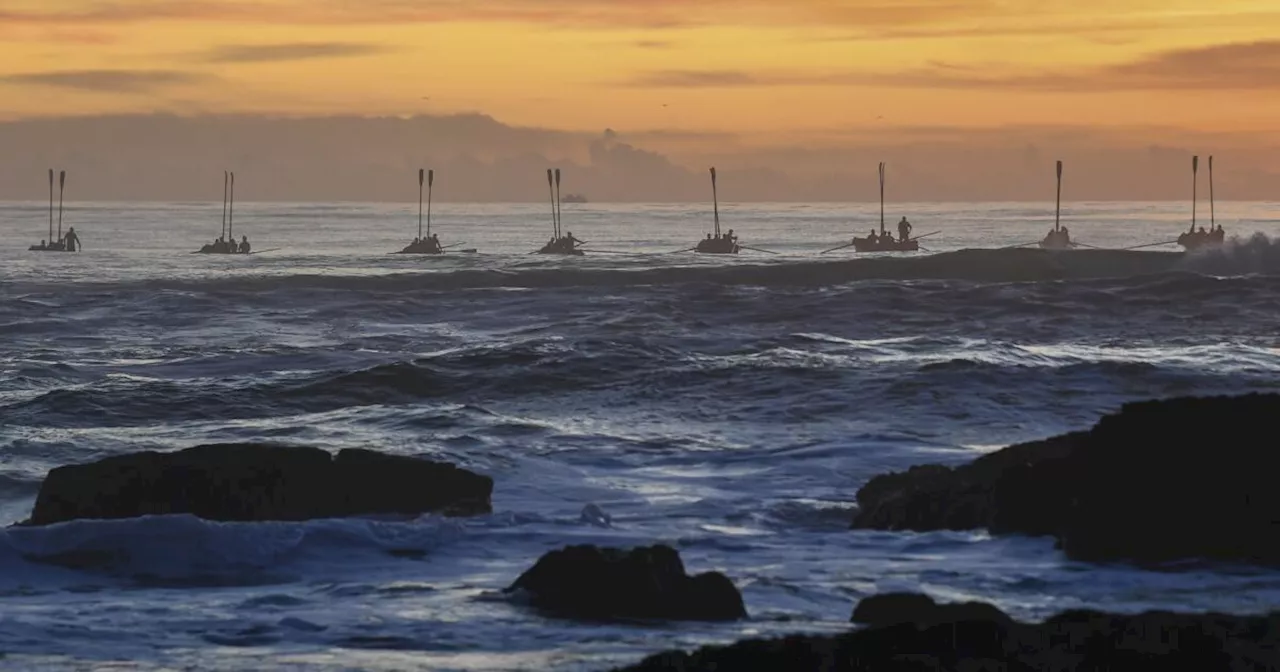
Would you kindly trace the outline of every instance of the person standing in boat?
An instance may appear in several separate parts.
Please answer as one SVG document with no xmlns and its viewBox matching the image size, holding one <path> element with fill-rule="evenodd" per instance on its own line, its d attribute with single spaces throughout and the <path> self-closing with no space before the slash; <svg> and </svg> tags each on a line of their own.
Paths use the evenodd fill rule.
<svg viewBox="0 0 1280 672">
<path fill-rule="evenodd" d="M 900 242 L 905 242 L 908 240 L 912 227 L 912 226 L 904 215 L 898 225 L 899 237 Z"/>
<path fill-rule="evenodd" d="M 74 227 L 70 227 L 63 239 L 64 251 L 80 251 L 81 247 L 79 238 L 75 231 Z"/>
</svg>

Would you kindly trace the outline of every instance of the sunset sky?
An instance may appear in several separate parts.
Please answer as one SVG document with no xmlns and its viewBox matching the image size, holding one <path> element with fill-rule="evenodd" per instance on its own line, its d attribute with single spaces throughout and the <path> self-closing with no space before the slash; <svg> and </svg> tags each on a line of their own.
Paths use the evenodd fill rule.
<svg viewBox="0 0 1280 672">
<path fill-rule="evenodd" d="M 596 134 L 607 127 L 628 135 L 733 134 L 739 147 L 804 147 L 858 144 L 869 137 L 1016 127 L 1086 129 L 1175 138 L 1181 133 L 1249 134 L 1274 143 L 1280 126 L 1280 7 L 1276 0 L 1078 0 L 1049 3 L 1039 0 L 396 0 L 5 0 L 0 3 L 0 120 L 127 113 L 401 116 L 479 112 L 511 126 Z"/>
</svg>

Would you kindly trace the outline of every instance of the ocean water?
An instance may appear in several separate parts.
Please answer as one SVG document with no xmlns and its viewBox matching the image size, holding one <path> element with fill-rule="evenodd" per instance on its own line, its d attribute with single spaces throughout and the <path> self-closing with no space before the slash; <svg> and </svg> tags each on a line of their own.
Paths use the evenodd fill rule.
<svg viewBox="0 0 1280 672">
<path fill-rule="evenodd" d="M 257 669 L 604 670 L 662 649 L 779 633 L 844 629 L 857 598 L 882 590 L 919 589 L 943 599 L 983 599 L 1028 619 L 1079 606 L 1255 612 L 1280 605 L 1280 571 L 1243 567 L 1194 567 L 1167 573 L 1066 562 L 1046 539 L 992 538 L 980 533 L 905 534 L 849 531 L 854 493 L 870 476 L 924 462 L 959 463 L 1004 445 L 1087 427 L 1126 400 L 1277 389 L 1280 377 L 1280 204 L 1217 203 L 1214 217 L 1240 239 L 1224 252 L 1186 256 L 1148 273 L 1173 244 L 1113 256 L 1093 252 L 965 254 L 956 250 L 1013 246 L 1037 240 L 1053 223 L 1044 204 L 935 204 L 892 207 L 889 224 L 908 213 L 926 249 L 900 262 L 867 261 L 849 250 L 817 254 L 874 225 L 877 205 L 724 205 L 720 219 L 754 250 L 732 258 L 671 254 L 704 235 L 712 216 L 706 206 L 564 205 L 564 227 L 589 243 L 582 259 L 528 255 L 550 235 L 549 205 L 435 206 L 431 223 L 443 242 L 479 252 L 438 257 L 389 256 L 416 233 L 416 205 L 237 203 L 234 227 L 264 253 L 241 257 L 188 254 L 219 233 L 220 204 L 69 204 L 63 226 L 76 226 L 86 250 L 76 255 L 28 253 L 47 232 L 47 203 L 6 203 L 0 211 L 0 525 L 24 519 L 47 469 L 120 452 L 252 439 L 337 448 L 358 446 L 448 460 L 495 478 L 494 514 L 475 518 L 220 524 L 180 516 L 0 529 L 0 669 Z M 733 624 L 607 625 L 550 620 L 494 597 L 546 551 L 571 543 L 656 544 L 679 547 L 689 571 L 722 570 L 742 589 L 751 619 Z M 1118 249 L 1170 240 L 1187 227 L 1191 207 L 1176 203 L 1071 203 L 1063 213 L 1076 241 Z M 80 550 L 106 553 L 110 564 L 76 571 L 40 559 Z"/>
</svg>

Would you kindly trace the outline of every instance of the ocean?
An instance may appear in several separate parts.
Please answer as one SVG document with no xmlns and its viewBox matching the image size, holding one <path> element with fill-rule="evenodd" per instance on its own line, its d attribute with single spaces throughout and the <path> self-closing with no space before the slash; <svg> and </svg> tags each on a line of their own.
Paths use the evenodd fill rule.
<svg viewBox="0 0 1280 672">
<path fill-rule="evenodd" d="M 434 205 L 431 232 L 476 254 L 392 255 L 417 233 L 416 204 L 235 204 L 234 236 L 245 234 L 261 255 L 190 255 L 220 233 L 220 203 L 68 203 L 63 226 L 75 226 L 85 250 L 75 255 L 26 252 L 47 235 L 48 203 L 0 203 L 0 526 L 23 520 L 48 469 L 128 451 L 236 441 L 277 441 L 327 448 L 361 447 L 446 460 L 495 478 L 493 514 L 474 518 L 358 519 L 231 525 L 178 516 L 0 529 L 0 669 L 604 670 L 661 650 L 777 633 L 842 631 L 858 598 L 884 590 L 921 590 L 943 600 L 979 599 L 1031 620 L 1068 608 L 1258 611 L 1280 604 L 1280 571 L 1243 567 L 1200 567 L 1158 572 L 1067 562 L 1048 539 L 992 538 L 982 533 L 892 533 L 849 530 L 856 489 L 877 473 L 921 463 L 957 464 L 1008 444 L 1085 428 L 1126 401 L 1182 395 L 1277 390 L 1280 381 L 1280 208 L 1276 203 L 1218 203 L 1213 217 L 1239 240 L 1224 250 L 1167 262 L 1170 243 L 1124 253 L 961 252 L 1036 242 L 1053 224 L 1052 204 L 892 204 L 888 225 L 907 214 L 925 249 L 893 262 L 847 250 L 818 254 L 876 226 L 879 204 L 723 205 L 719 216 L 751 249 L 735 257 L 664 254 L 692 246 L 711 226 L 710 206 L 564 204 L 564 228 L 588 243 L 581 259 L 527 254 L 551 235 L 550 205 Z M 729 624 L 619 625 L 550 620 L 495 597 L 542 553 L 572 543 L 675 545 L 690 571 L 723 570 L 742 590 L 751 619 Z M 1069 203 L 1062 216 L 1076 241 L 1103 249 L 1170 241 L 1189 225 L 1189 203 Z M 113 558 L 107 566 L 78 570 L 42 563 L 38 557 L 84 551 Z"/>
</svg>

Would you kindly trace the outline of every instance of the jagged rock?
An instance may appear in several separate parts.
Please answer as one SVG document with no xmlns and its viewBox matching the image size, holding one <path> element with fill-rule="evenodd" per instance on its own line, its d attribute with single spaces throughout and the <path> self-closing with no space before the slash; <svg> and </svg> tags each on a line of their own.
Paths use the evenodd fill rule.
<svg viewBox="0 0 1280 672">
<path fill-rule="evenodd" d="M 77 519 L 114 519 L 156 514 L 190 514 L 209 520 L 228 521 L 300 520 L 375 514 L 416 514 L 436 512 L 448 515 L 471 515 L 489 512 L 493 479 L 448 464 L 357 449 L 340 450 L 336 456 L 318 448 L 268 444 L 211 444 L 169 453 L 147 451 L 109 457 L 92 463 L 63 466 L 51 470 L 42 485 L 27 525 L 43 525 Z"/>
<path fill-rule="evenodd" d="M 1280 417 L 1280 394 L 1253 394 L 1235 397 L 1187 398 L 1126 404 L 1119 412 L 1102 418 L 1092 430 L 1006 448 L 954 469 L 932 465 L 875 477 L 860 490 L 853 528 L 921 531 L 986 528 L 997 534 L 1052 535 L 1071 559 L 1155 563 L 1194 558 L 1272 564 L 1280 563 L 1280 490 L 1273 486 L 1272 475 L 1280 471 L 1280 438 L 1273 434 L 1274 418 Z"/>
<path fill-rule="evenodd" d="M 548 553 L 506 589 L 507 593 L 520 596 L 532 606 L 556 616 L 583 619 L 617 619 L 621 618 L 718 621 L 745 618 L 746 612 L 741 595 L 730 580 L 718 571 L 689 576 L 677 551 L 663 544 L 626 550 L 578 544 Z"/>
<path fill-rule="evenodd" d="M 1280 659 L 1280 611 L 1267 616 L 1193 615 L 1154 611 L 1135 615 L 1116 615 L 1090 611 L 1069 611 L 1041 623 L 1019 623 L 989 604 L 971 603 L 962 606 L 974 617 L 940 618 L 937 609 L 947 609 L 924 596 L 899 595 L 870 597 L 857 607 L 864 612 L 894 606 L 923 611 L 924 619 L 899 621 L 896 615 L 881 624 L 839 635 L 796 635 L 773 639 L 750 639 L 726 646 L 707 646 L 693 652 L 671 651 L 650 656 L 636 665 L 618 668 L 616 672 L 710 672 L 733 671 L 840 672 L 885 672 L 929 670 L 1016 670 L 1020 671 L 1119 670 L 1139 672 L 1171 670 L 1277 669 Z"/>
</svg>

